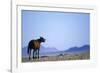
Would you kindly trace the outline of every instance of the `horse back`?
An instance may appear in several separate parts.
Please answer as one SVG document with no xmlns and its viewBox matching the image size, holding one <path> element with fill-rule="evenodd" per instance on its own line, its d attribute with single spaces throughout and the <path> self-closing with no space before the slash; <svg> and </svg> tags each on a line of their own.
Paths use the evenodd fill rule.
<svg viewBox="0 0 100 73">
<path fill-rule="evenodd" d="M 40 47 L 40 42 L 37 40 L 31 40 L 29 43 L 29 48 L 32 49 L 39 49 Z"/>
</svg>

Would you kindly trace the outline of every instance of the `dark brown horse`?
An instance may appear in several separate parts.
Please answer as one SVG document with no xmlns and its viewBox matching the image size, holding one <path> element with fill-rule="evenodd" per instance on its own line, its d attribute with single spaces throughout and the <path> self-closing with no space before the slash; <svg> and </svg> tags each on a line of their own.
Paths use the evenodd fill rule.
<svg viewBox="0 0 100 73">
<path fill-rule="evenodd" d="M 38 38 L 40 39 L 35 40 L 31 40 L 28 45 L 28 49 L 27 52 L 29 55 L 29 61 L 31 58 L 31 50 L 33 50 L 33 60 L 35 58 L 35 54 L 37 54 L 38 59 L 39 57 L 40 44 L 43 42 L 45 42 L 45 39 L 42 37 Z"/>
</svg>

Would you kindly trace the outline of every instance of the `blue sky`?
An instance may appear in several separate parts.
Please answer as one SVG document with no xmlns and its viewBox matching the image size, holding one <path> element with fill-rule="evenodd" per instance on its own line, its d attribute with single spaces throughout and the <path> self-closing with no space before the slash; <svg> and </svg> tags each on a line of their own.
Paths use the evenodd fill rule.
<svg viewBox="0 0 100 73">
<path fill-rule="evenodd" d="M 67 49 L 71 47 L 77 46 L 78 47 L 82 46 L 86 44 L 89 44 L 90 40 L 89 41 L 90 33 L 90 14 L 88 13 L 77 13 L 73 12 L 75 13 L 69 12 L 54 12 L 38 11 L 26 10 L 22 10 L 22 36 L 23 34 L 22 39 L 22 47 L 23 47 L 27 46 L 29 41 L 33 39 L 37 39 L 41 36 L 45 38 L 46 40 L 46 42 L 41 44 L 46 47 L 54 47 L 59 50 L 63 50 Z"/>
</svg>

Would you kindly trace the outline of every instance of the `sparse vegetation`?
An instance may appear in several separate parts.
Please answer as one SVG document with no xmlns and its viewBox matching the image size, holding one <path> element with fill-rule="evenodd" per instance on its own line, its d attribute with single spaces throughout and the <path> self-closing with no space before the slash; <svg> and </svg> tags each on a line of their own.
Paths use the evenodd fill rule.
<svg viewBox="0 0 100 73">
<path fill-rule="evenodd" d="M 56 56 L 41 56 L 39 59 L 35 58 L 37 59 L 33 59 L 29 60 L 28 57 L 24 57 L 22 58 L 22 62 L 37 62 L 50 61 L 58 61 L 71 60 L 83 60 L 90 59 L 90 53 L 88 52 L 82 52 L 84 53 L 79 53 L 75 54 L 77 53 L 71 54 L 70 53 L 66 55 L 67 54 L 60 54 Z"/>
</svg>

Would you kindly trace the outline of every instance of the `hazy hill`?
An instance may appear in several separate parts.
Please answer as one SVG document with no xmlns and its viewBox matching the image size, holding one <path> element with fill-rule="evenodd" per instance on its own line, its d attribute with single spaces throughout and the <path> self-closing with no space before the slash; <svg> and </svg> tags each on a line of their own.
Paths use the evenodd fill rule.
<svg viewBox="0 0 100 73">
<path fill-rule="evenodd" d="M 43 56 L 56 55 L 63 54 L 72 53 L 76 53 L 85 52 L 89 52 L 90 50 L 90 46 L 89 45 L 85 45 L 81 47 L 73 47 L 68 49 L 64 51 L 60 51 L 55 48 L 51 47 L 47 47 L 41 46 L 40 49 L 40 55 Z M 26 47 L 22 48 L 22 56 L 28 56 L 27 51 L 27 45 Z"/>
<path fill-rule="evenodd" d="M 90 51 L 90 46 L 89 45 L 85 45 L 81 47 L 74 47 L 70 48 L 67 50 L 65 51 L 68 52 L 81 52 Z"/>
</svg>

